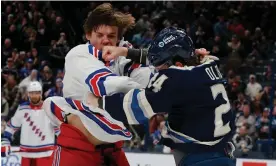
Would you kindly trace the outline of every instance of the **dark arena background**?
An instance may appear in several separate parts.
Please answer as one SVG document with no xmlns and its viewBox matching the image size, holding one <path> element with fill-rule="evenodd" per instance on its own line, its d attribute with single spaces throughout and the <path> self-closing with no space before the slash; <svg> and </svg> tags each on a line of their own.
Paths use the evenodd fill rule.
<svg viewBox="0 0 276 166">
<path fill-rule="evenodd" d="M 231 103 L 232 109 L 236 115 L 235 121 L 236 129 L 232 140 L 236 147 L 235 155 L 237 159 L 237 166 L 265 166 L 276 166 L 276 100 L 275 96 L 276 72 L 276 3 L 267 1 L 259 2 L 206 2 L 154 1 L 128 2 L 107 1 L 120 11 L 132 14 L 136 20 L 136 26 L 124 34 L 124 39 L 130 42 L 136 48 L 147 48 L 156 33 L 166 27 L 172 26 L 182 28 L 191 36 L 196 48 L 206 48 L 211 54 L 220 58 L 220 71 L 227 80 L 226 90 Z M 69 50 L 75 46 L 87 42 L 83 30 L 84 21 L 90 11 L 104 2 L 85 2 L 74 1 L 70 2 L 46 1 L 29 2 L 13 1 L 1 1 L 1 105 L 1 134 L 3 134 L 7 123 L 15 113 L 19 104 L 27 101 L 26 86 L 33 78 L 41 83 L 43 88 L 43 99 L 52 96 L 63 96 L 61 82 L 63 78 L 65 57 Z M 149 125 L 129 126 L 134 136 L 132 140 L 125 143 L 124 147 L 129 161 L 134 166 L 170 166 L 173 160 L 170 148 L 159 145 L 153 145 L 149 132 Z M 2 165 L 20 165 L 20 154 L 15 152 L 20 144 L 20 129 L 15 135 L 11 144 L 14 151 L 9 157 L 1 158 Z"/>
</svg>

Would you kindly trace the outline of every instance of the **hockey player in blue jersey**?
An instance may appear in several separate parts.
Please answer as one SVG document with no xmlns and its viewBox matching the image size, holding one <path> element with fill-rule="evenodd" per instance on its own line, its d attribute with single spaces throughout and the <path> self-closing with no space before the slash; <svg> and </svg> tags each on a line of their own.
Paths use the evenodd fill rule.
<svg viewBox="0 0 276 166">
<path fill-rule="evenodd" d="M 224 87 L 225 82 L 219 70 L 215 61 L 206 57 L 200 60 L 199 56 L 195 56 L 193 42 L 184 30 L 170 27 L 163 30 L 157 34 L 148 51 L 147 57 L 151 65 L 153 65 L 158 72 L 151 79 L 146 89 L 133 89 L 126 94 L 123 99 L 123 106 L 122 112 L 111 113 L 112 117 L 119 116 L 118 119 L 126 119 L 129 124 L 141 124 L 159 113 L 168 113 L 168 119 L 165 124 L 165 129 L 159 133 L 154 133 L 160 138 L 159 142 L 172 148 L 177 166 L 187 166 L 191 165 L 196 166 L 234 166 L 235 162 L 230 157 L 228 151 L 228 142 L 232 135 L 233 117 L 228 97 Z M 105 101 L 105 106 L 108 107 L 108 97 Z"/>
</svg>

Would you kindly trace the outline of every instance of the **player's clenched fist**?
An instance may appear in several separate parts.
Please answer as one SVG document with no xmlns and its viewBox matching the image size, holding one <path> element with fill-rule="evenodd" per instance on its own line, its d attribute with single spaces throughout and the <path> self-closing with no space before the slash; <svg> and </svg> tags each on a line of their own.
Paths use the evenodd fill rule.
<svg viewBox="0 0 276 166">
<path fill-rule="evenodd" d="M 124 47 L 108 46 L 104 46 L 102 50 L 102 56 L 105 61 L 109 61 L 114 59 L 119 56 L 127 56 L 128 48 Z"/>
<path fill-rule="evenodd" d="M 162 114 L 157 114 L 155 115 L 150 119 L 149 124 L 150 134 L 153 141 L 153 144 L 156 145 L 161 141 L 162 137 L 161 134 L 163 126 L 164 128 L 165 120 L 165 116 Z"/>
</svg>

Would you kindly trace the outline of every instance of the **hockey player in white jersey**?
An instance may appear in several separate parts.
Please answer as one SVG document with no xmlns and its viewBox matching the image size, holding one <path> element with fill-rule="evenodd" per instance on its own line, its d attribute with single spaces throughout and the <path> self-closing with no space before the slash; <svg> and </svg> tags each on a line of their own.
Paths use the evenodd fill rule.
<svg viewBox="0 0 276 166">
<path fill-rule="evenodd" d="M 20 154 L 22 157 L 22 166 L 47 166 L 51 164 L 51 159 L 50 157 L 53 152 L 55 144 L 55 131 L 58 132 L 51 123 L 45 112 L 42 108 L 43 101 L 42 100 L 42 87 L 40 83 L 36 81 L 31 82 L 27 88 L 28 98 L 29 96 L 29 102 L 24 103 L 19 106 L 15 114 L 7 124 L 7 126 L 4 132 L 4 138 L 0 141 L 2 141 L 1 153 L 2 155 L 6 154 L 2 152 L 2 149 L 9 149 L 10 143 L 12 141 L 14 133 L 21 128 L 20 145 Z"/>
<path fill-rule="evenodd" d="M 101 56 L 101 51 L 102 47 L 107 45 L 114 46 L 118 43 L 122 35 L 123 29 L 126 29 L 133 25 L 134 19 L 131 15 L 118 12 L 115 11 L 110 4 L 102 4 L 95 9 L 88 17 L 85 23 L 84 28 L 89 43 L 79 45 L 70 50 L 65 59 L 65 74 L 63 82 L 64 86 L 63 88 L 64 98 L 60 97 L 51 97 L 46 100 L 43 107 L 47 110 L 48 115 L 54 124 L 60 127 L 61 133 L 58 137 L 57 141 L 58 147 L 52 157 L 60 160 L 54 160 L 55 164 L 70 166 L 78 164 L 95 166 L 106 165 L 112 165 L 129 166 L 128 162 L 122 149 L 123 144 L 122 140 L 131 140 L 131 134 L 122 123 L 116 120 L 103 110 L 95 107 L 98 105 L 95 97 L 100 98 L 108 94 L 108 96 L 119 93 L 125 93 L 134 88 L 142 88 L 148 83 L 150 75 L 150 68 L 136 68 L 140 66 L 135 64 L 123 57 L 109 62 L 104 61 Z M 145 75 L 147 77 L 140 76 Z"/>
</svg>

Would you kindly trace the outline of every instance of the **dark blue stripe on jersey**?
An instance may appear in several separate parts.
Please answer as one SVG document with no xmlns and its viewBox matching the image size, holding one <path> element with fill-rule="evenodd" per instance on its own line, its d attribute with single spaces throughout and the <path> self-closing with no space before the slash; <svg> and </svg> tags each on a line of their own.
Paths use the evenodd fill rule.
<svg viewBox="0 0 276 166">
<path fill-rule="evenodd" d="M 187 143 L 194 142 L 188 139 L 173 132 L 168 130 L 168 134 L 171 135 L 179 140 L 184 141 L 182 142 Z"/>
<path fill-rule="evenodd" d="M 124 76 L 128 75 L 128 71 L 131 66 L 133 63 L 132 61 L 128 63 L 124 66 Z"/>
<path fill-rule="evenodd" d="M 101 128 L 106 132 L 110 134 L 111 135 L 120 135 L 128 138 L 132 136 L 127 129 L 124 129 L 120 127 L 120 129 L 115 129 L 111 126 L 102 121 L 102 120 L 95 115 L 98 114 L 99 116 L 103 116 L 101 114 L 93 112 L 93 111 L 88 108 L 90 107 L 88 107 L 83 104 L 82 106 L 83 106 L 85 110 L 81 111 L 81 109 L 80 112 L 93 121 Z M 72 99 L 66 98 L 66 102 L 74 109 L 79 110 L 79 109 L 77 109 Z"/>
<path fill-rule="evenodd" d="M 100 50 L 98 53 L 98 59 L 103 62 L 105 63 L 105 62 L 102 57 L 102 52 Z"/>
<path fill-rule="evenodd" d="M 139 124 L 143 124 L 143 121 L 144 123 L 147 119 L 148 120 L 144 115 L 143 110 L 140 108 L 138 100 L 138 95 L 140 91 L 141 90 L 135 89 L 133 92 L 132 98 L 131 109 L 135 118 L 139 123 Z"/>
<path fill-rule="evenodd" d="M 30 104 L 30 102 L 25 102 L 19 105 L 20 106 L 29 106 Z"/>
<path fill-rule="evenodd" d="M 93 55 L 93 46 L 90 44 L 88 45 L 89 53 Z"/>
</svg>

